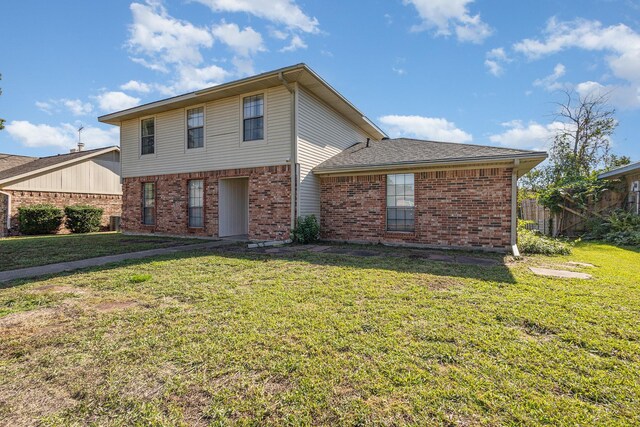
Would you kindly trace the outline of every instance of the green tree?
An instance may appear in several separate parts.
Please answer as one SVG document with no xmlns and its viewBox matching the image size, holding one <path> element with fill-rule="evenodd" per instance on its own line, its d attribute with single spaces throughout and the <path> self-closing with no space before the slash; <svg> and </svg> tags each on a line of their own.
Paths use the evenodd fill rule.
<svg viewBox="0 0 640 427">
<path fill-rule="evenodd" d="M 611 162 L 611 137 L 619 123 L 615 118 L 615 110 L 608 105 L 607 95 L 597 95 L 591 94 L 582 96 L 572 91 L 564 91 L 565 101 L 557 104 L 558 108 L 556 119 L 565 125 L 555 134 L 550 152 L 550 159 L 554 181 L 558 181 L 569 178 L 588 176 L 598 169 L 605 167 Z"/>
</svg>

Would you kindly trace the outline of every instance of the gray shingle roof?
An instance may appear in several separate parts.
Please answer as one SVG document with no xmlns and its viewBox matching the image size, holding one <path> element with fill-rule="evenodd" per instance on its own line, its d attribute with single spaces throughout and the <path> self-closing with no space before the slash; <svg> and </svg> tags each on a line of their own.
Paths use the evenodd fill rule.
<svg viewBox="0 0 640 427">
<path fill-rule="evenodd" d="M 48 167 L 57 165 L 57 164 L 81 158 L 99 151 L 105 150 L 105 149 L 110 147 L 104 147 L 96 149 L 85 150 L 78 152 L 70 153 L 38 158 L 34 157 L 30 158 L 31 161 L 21 163 L 13 167 L 2 170 L 0 167 L 0 181 L 16 176 L 31 172 Z"/>
<path fill-rule="evenodd" d="M 365 142 L 357 143 L 317 166 L 314 171 L 322 171 L 338 169 L 364 169 L 368 167 L 387 166 L 400 166 L 404 164 L 428 164 L 433 163 L 475 161 L 485 159 L 529 157 L 546 157 L 546 153 L 533 151 L 496 147 L 445 142 L 440 142 L 403 138 L 383 140 L 379 142 L 370 142 L 368 148 Z"/>
<path fill-rule="evenodd" d="M 637 163 L 632 163 L 628 165 L 622 166 L 603 173 L 598 176 L 599 179 L 616 178 L 625 175 L 625 174 L 640 173 L 640 162 L 635 162 Z"/>
<path fill-rule="evenodd" d="M 2 171 L 16 167 L 32 161 L 37 159 L 37 157 L 31 157 L 27 156 L 15 155 L 0 153 L 0 171 Z"/>
</svg>

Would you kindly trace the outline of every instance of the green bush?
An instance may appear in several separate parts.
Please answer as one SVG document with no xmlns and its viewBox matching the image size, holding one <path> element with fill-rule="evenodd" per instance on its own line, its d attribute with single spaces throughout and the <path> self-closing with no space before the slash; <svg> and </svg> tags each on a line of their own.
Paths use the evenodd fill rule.
<svg viewBox="0 0 640 427">
<path fill-rule="evenodd" d="M 610 212 L 609 216 L 605 218 L 594 218 L 586 225 L 590 231 L 583 237 L 588 240 L 601 240 L 618 245 L 633 246 L 640 246 L 640 216 L 634 214 L 621 209 Z"/>
<path fill-rule="evenodd" d="M 65 226 L 73 233 L 86 233 L 99 231 L 103 213 L 103 209 L 90 206 L 76 205 L 78 206 L 67 206 L 64 210 L 66 217 Z"/>
<path fill-rule="evenodd" d="M 292 232 L 292 238 L 295 242 L 305 244 L 314 242 L 319 239 L 320 231 L 320 227 L 316 218 L 315 215 L 310 215 L 305 217 L 299 217 L 295 228 Z"/>
<path fill-rule="evenodd" d="M 545 236 L 536 231 L 526 229 L 526 224 L 532 222 L 519 220 L 518 223 L 518 249 L 525 254 L 561 255 L 567 255 L 571 253 L 571 245 L 567 242 Z"/>
<path fill-rule="evenodd" d="M 62 223 L 63 217 L 63 210 L 52 205 L 41 204 L 22 207 L 18 207 L 18 220 L 20 233 L 27 235 L 51 234 L 56 232 Z"/>
</svg>

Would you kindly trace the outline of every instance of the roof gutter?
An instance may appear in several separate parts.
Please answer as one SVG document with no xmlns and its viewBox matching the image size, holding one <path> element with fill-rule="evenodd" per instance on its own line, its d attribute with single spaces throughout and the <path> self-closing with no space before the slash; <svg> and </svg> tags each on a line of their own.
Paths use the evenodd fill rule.
<svg viewBox="0 0 640 427">
<path fill-rule="evenodd" d="M 543 152 L 534 152 L 521 155 L 514 155 L 494 156 L 471 158 L 465 158 L 447 159 L 419 162 L 403 162 L 380 164 L 356 166 L 333 167 L 323 168 L 316 168 L 312 171 L 317 175 L 341 173 L 359 172 L 394 169 L 403 169 L 422 168 L 434 166 L 452 166 L 468 164 L 479 164 L 491 162 L 500 162 L 509 163 L 515 160 L 538 160 L 542 161 L 547 158 L 547 154 Z"/>
<path fill-rule="evenodd" d="M 598 175 L 598 179 L 615 178 L 637 170 L 640 174 L 640 161 L 632 164 L 621 167 Z"/>
<path fill-rule="evenodd" d="M 291 140 L 291 153 L 289 161 L 290 166 L 291 186 L 291 192 L 290 201 L 291 205 L 290 220 L 290 229 L 293 230 L 296 224 L 296 220 L 297 190 L 298 175 L 297 158 L 297 149 L 296 114 L 296 91 L 284 77 L 283 72 L 278 72 L 278 79 L 289 92 L 291 95 L 291 110 L 290 114 Z"/>
</svg>

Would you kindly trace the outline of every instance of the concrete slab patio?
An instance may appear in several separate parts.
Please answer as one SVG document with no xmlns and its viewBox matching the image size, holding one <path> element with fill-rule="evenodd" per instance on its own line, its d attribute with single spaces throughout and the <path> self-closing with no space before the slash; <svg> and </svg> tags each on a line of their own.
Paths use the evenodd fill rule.
<svg viewBox="0 0 640 427">
<path fill-rule="evenodd" d="M 165 248 L 161 248 L 121 254 L 90 258 L 81 260 L 51 264 L 20 269 L 4 271 L 0 272 L 0 283 L 7 282 L 13 280 L 29 278 L 58 273 L 124 261 L 134 259 L 139 259 L 168 254 L 203 249 L 203 250 L 237 244 L 235 241 L 223 240 L 217 241 L 210 241 L 203 243 Z"/>
</svg>

